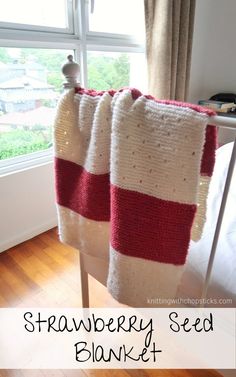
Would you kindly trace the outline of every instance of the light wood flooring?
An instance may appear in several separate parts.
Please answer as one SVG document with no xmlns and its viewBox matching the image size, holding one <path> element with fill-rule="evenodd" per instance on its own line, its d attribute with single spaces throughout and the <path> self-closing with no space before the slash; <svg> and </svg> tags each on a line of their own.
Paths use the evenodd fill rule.
<svg viewBox="0 0 236 377">
<path fill-rule="evenodd" d="M 77 251 L 58 242 L 57 229 L 53 229 L 34 238 L 8 250 L 0 254 L 0 307 L 81 307 L 80 277 L 79 274 L 79 259 Z M 0 377 L 217 377 L 221 376 L 217 372 L 208 370 L 108 370 L 0 370 Z M 91 277 L 89 278 L 90 296 L 90 307 L 118 307 L 119 305 L 107 292 L 105 288 Z"/>
</svg>

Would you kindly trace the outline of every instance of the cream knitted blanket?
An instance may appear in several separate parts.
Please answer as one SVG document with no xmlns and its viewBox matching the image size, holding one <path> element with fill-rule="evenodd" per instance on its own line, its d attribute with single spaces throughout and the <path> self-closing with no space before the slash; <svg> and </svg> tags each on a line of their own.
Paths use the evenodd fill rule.
<svg viewBox="0 0 236 377">
<path fill-rule="evenodd" d="M 199 238 L 204 223 L 205 205 L 209 182 L 213 171 L 216 141 L 215 127 L 207 126 L 212 111 L 185 103 L 158 101 L 135 90 L 100 92 L 80 90 L 75 94 L 73 89 L 63 96 L 58 107 L 54 131 L 56 187 L 60 240 L 90 255 L 109 260 L 108 290 L 118 301 L 133 306 L 146 306 L 154 298 L 169 298 L 174 296 L 185 265 L 191 234 L 194 239 Z"/>
</svg>

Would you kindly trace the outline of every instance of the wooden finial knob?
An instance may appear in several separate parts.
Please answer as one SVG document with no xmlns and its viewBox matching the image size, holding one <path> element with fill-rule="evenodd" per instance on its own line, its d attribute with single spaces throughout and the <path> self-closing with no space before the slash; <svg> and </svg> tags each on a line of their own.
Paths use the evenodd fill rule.
<svg viewBox="0 0 236 377">
<path fill-rule="evenodd" d="M 67 57 L 67 61 L 62 67 L 62 72 L 66 79 L 66 82 L 63 84 L 65 88 L 67 88 L 80 87 L 80 83 L 77 81 L 78 75 L 79 77 L 80 69 L 79 64 L 73 61 L 73 57 L 72 55 L 68 55 Z"/>
</svg>

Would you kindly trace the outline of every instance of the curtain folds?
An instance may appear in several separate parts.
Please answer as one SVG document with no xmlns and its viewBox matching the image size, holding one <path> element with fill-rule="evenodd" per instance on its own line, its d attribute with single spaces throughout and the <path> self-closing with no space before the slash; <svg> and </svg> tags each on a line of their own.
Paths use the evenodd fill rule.
<svg viewBox="0 0 236 377">
<path fill-rule="evenodd" d="M 146 48 L 148 72 L 148 87 L 149 93 L 159 99 L 170 99 L 182 101 L 186 100 L 188 91 L 192 44 L 195 7 L 195 0 L 144 0 L 145 12 L 146 36 Z"/>
</svg>

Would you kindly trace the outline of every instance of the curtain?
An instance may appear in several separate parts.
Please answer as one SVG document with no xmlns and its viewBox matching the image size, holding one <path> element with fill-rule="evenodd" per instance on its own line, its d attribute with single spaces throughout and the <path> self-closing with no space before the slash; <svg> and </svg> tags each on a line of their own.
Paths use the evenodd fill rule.
<svg viewBox="0 0 236 377">
<path fill-rule="evenodd" d="M 149 93 L 159 99 L 170 99 L 182 101 L 186 100 L 188 92 L 191 57 L 193 30 L 195 7 L 195 0 L 144 0 L 146 32 L 146 49 L 148 73 L 148 87 Z"/>
</svg>

